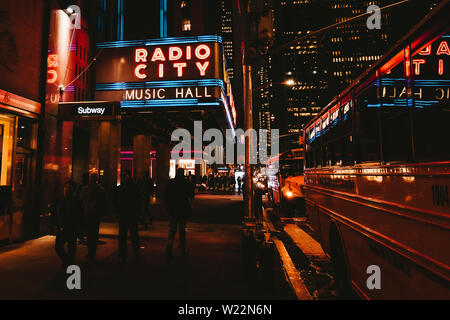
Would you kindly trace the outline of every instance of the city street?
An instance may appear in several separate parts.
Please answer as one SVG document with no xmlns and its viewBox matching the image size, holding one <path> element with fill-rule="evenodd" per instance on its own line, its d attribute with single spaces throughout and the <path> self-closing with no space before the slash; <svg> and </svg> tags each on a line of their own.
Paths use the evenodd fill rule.
<svg viewBox="0 0 450 320">
<path fill-rule="evenodd" d="M 167 300 L 183 306 L 178 315 L 205 315 L 188 311 L 187 301 L 204 305 L 240 300 L 239 306 L 274 306 L 284 299 L 297 310 L 300 301 L 343 300 L 450 300 L 450 130 L 450 0 L 95 0 L 0 0 L 0 300 L 9 300 L 155 300 L 159 308 Z M 267 315 L 266 311 L 249 309 L 233 315 Z"/>
<path fill-rule="evenodd" d="M 157 220 L 146 230 L 140 230 L 142 259 L 135 261 L 132 255 L 126 264 L 120 263 L 117 240 L 118 227 L 116 222 L 106 222 L 101 225 L 101 243 L 98 247 L 97 257 L 98 262 L 92 265 L 88 265 L 85 258 L 87 251 L 86 246 L 79 244 L 76 256 L 76 263 L 82 267 L 82 289 L 70 291 L 66 288 L 64 275 L 61 270 L 61 264 L 54 250 L 54 236 L 46 236 L 20 244 L 7 246 L 0 249 L 0 284 L 0 299 L 192 299 L 294 299 L 295 297 L 285 283 L 282 274 L 277 270 L 275 285 L 270 291 L 264 289 L 266 280 L 259 278 L 257 273 L 247 274 L 243 266 L 240 223 L 243 210 L 242 197 L 231 195 L 204 195 L 196 196 L 193 222 L 188 224 L 187 235 L 189 256 L 181 258 L 176 249 L 174 260 L 167 259 L 165 254 L 168 226 L 164 214 L 158 206 L 154 206 Z"/>
</svg>

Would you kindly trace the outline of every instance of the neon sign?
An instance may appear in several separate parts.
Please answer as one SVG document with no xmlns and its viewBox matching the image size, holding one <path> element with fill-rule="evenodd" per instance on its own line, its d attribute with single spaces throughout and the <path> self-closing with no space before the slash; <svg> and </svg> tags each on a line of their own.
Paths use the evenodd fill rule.
<svg viewBox="0 0 450 320">
<path fill-rule="evenodd" d="M 56 82 L 58 78 L 58 74 L 56 70 L 55 70 L 58 66 L 58 55 L 56 54 L 52 54 L 48 56 L 47 63 L 48 70 L 47 71 L 47 82 L 48 84 L 52 84 Z"/>
<path fill-rule="evenodd" d="M 133 112 L 140 108 L 201 108 L 205 109 L 223 107 L 229 124 L 233 128 L 237 116 L 231 91 L 231 86 L 226 75 L 222 38 L 218 36 L 192 36 L 194 37 L 169 38 L 106 42 L 96 44 L 102 51 L 96 61 L 96 99 L 107 101 L 120 101 L 122 110 Z"/>
<path fill-rule="evenodd" d="M 217 95 L 214 87 L 181 87 L 179 88 L 156 88 L 138 89 L 126 90 L 122 99 L 124 101 L 134 100 L 167 99 L 177 99 L 200 98 L 211 98 Z"/>
<path fill-rule="evenodd" d="M 178 46 L 171 46 L 167 48 L 157 47 L 153 49 L 141 48 L 135 48 L 134 59 L 137 64 L 134 70 L 134 74 L 137 79 L 147 79 L 151 73 L 155 73 L 159 79 L 163 79 L 167 73 L 165 72 L 167 68 L 172 68 L 178 78 L 182 78 L 184 75 L 184 71 L 188 64 L 189 63 L 193 63 L 197 69 L 199 77 L 205 77 L 207 69 L 210 65 L 210 61 L 208 60 L 211 56 L 211 48 L 205 44 L 200 44 L 194 47 L 190 45 L 188 45 L 182 48 Z"/>
<path fill-rule="evenodd" d="M 224 79 L 224 69 L 219 67 L 223 64 L 223 51 L 221 43 L 217 42 L 188 42 L 182 43 L 174 40 L 167 43 L 156 41 L 145 41 L 141 45 L 131 46 L 127 46 L 128 42 L 124 42 L 124 47 L 105 48 L 99 57 L 96 62 L 96 78 L 98 83 L 106 83 L 152 81 L 170 81 L 187 79 L 191 80 L 210 79 Z"/>
<path fill-rule="evenodd" d="M 450 55 L 450 49 L 448 44 L 446 40 L 439 40 L 434 43 L 427 46 L 421 50 L 418 54 L 421 58 L 413 58 L 412 60 L 414 75 L 418 76 L 422 74 L 423 68 L 429 65 L 431 65 L 435 68 L 435 72 L 440 76 L 444 75 L 444 59 Z"/>
<path fill-rule="evenodd" d="M 419 51 L 411 57 L 409 66 L 407 58 L 408 54 L 406 49 L 404 55 L 405 59 L 404 64 L 398 64 L 394 67 L 392 67 L 386 72 L 387 76 L 382 77 L 377 85 L 380 86 L 379 95 L 383 106 L 413 106 L 413 100 L 416 107 L 425 108 L 450 99 L 450 80 L 448 80 L 448 67 L 450 52 L 448 41 L 447 43 L 448 36 L 443 36 L 431 43 L 427 44 Z M 371 104 L 368 106 L 379 106 L 380 104 Z M 407 85 L 408 80 L 410 85 Z"/>
</svg>

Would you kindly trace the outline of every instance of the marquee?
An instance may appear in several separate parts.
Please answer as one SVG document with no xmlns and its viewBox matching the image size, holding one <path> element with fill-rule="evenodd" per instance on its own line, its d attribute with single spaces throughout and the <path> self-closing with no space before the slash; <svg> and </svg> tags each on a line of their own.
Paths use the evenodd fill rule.
<svg viewBox="0 0 450 320">
<path fill-rule="evenodd" d="M 230 126 L 235 127 L 236 118 L 229 80 L 226 72 L 221 36 L 199 36 L 197 37 L 167 38 L 149 40 L 127 41 L 120 41 L 100 43 L 96 46 L 101 51 L 96 61 L 96 100 L 115 101 L 120 101 L 122 110 L 138 112 L 143 109 L 154 108 L 223 108 Z"/>
</svg>

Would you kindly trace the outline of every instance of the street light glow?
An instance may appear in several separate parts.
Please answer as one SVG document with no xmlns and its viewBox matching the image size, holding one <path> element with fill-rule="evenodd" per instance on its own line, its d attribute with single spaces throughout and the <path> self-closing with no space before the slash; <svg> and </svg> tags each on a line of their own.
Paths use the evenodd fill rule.
<svg viewBox="0 0 450 320">
<path fill-rule="evenodd" d="M 296 84 L 295 80 L 291 79 L 289 79 L 285 81 L 284 84 L 290 86 L 292 86 Z"/>
</svg>

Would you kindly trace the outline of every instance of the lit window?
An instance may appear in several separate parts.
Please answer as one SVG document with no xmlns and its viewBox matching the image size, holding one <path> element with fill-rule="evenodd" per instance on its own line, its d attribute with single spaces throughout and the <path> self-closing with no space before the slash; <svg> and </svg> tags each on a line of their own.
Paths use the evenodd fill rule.
<svg viewBox="0 0 450 320">
<path fill-rule="evenodd" d="M 182 24 L 182 31 L 191 31 L 191 24 L 190 19 L 183 19 Z"/>
</svg>

